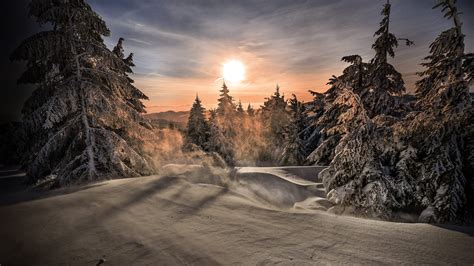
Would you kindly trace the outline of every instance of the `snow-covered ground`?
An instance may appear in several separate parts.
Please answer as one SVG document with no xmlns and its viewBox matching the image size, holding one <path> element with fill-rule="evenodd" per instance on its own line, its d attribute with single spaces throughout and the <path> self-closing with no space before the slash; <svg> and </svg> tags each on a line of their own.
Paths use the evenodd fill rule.
<svg viewBox="0 0 474 266">
<path fill-rule="evenodd" d="M 14 204 L 1 202 L 0 213 L 0 264 L 56 265 L 61 264 L 94 265 L 105 255 L 106 265 L 165 265 L 188 264 L 201 265 L 226 264 L 274 264 L 278 263 L 298 265 L 321 263 L 423 263 L 442 264 L 451 263 L 474 264 L 474 228 L 423 224 L 392 223 L 330 214 L 325 211 L 330 205 L 324 198 L 323 188 L 315 177 L 320 168 L 239 168 L 231 172 L 220 169 L 206 169 L 200 166 L 169 165 L 164 167 L 162 175 L 109 181 L 72 189 L 65 189 L 44 194 L 33 200 L 24 200 Z"/>
</svg>

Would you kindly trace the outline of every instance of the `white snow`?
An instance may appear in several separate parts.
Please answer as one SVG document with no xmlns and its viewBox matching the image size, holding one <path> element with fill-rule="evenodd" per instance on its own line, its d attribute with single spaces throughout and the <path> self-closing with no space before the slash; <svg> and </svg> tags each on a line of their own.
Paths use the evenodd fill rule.
<svg viewBox="0 0 474 266">
<path fill-rule="evenodd" d="M 354 263 L 375 264 L 387 263 L 434 264 L 472 264 L 474 260 L 474 228 L 446 227 L 426 224 L 414 224 L 392 223 L 330 214 L 324 211 L 328 206 L 323 196 L 317 196 L 323 189 L 317 180 L 309 181 L 303 178 L 292 177 L 285 168 L 241 168 L 233 172 L 196 166 L 170 165 L 163 169 L 163 175 L 115 180 L 85 186 L 76 191 L 67 188 L 47 194 L 44 198 L 0 207 L 1 224 L 0 229 L 0 264 L 59 265 L 94 265 L 105 255 L 106 265 L 191 265 L 240 264 L 246 265 L 267 264 L 301 265 Z"/>
</svg>

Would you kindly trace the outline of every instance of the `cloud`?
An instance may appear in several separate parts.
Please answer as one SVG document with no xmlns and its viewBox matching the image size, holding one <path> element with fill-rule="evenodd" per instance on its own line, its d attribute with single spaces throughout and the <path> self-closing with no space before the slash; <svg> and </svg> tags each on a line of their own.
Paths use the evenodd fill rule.
<svg viewBox="0 0 474 266">
<path fill-rule="evenodd" d="M 146 84 L 142 89 L 148 94 L 161 96 L 151 98 L 155 105 L 165 105 L 182 106 L 178 99 L 189 100 L 189 107 L 196 91 L 202 93 L 205 100 L 211 101 L 217 97 L 218 86 L 213 86 L 213 81 L 220 77 L 220 64 L 230 58 L 242 60 L 247 67 L 247 81 L 235 88 L 234 92 L 238 97 L 250 101 L 258 101 L 257 97 L 271 94 L 277 81 L 289 93 L 294 92 L 303 99 L 310 100 L 308 89 L 322 91 L 327 88 L 326 81 L 334 74 L 339 74 L 346 65 L 339 60 L 344 55 L 359 54 L 367 61 L 374 55 L 371 49 L 374 33 L 381 19 L 380 12 L 384 1 L 361 0 L 357 1 L 313 1 L 299 0 L 291 1 L 277 0 L 259 1 L 255 0 L 231 1 L 201 0 L 197 1 L 171 0 L 128 1 L 124 0 L 110 1 L 93 0 L 92 4 L 95 10 L 104 17 L 112 31 L 113 43 L 120 35 L 126 39 L 125 49 L 135 52 L 137 80 L 139 84 Z M 417 78 L 413 73 L 421 70 L 419 64 L 428 53 L 429 43 L 443 30 L 450 27 L 450 23 L 443 18 L 439 10 L 432 10 L 433 1 L 392 0 L 391 30 L 399 36 L 409 38 L 417 44 L 413 47 L 398 46 L 397 57 L 390 60 L 404 76 L 408 87 L 412 88 Z M 466 47 L 472 47 L 472 26 L 465 22 Z M 472 6 L 465 0 L 459 2 L 461 11 L 472 11 Z M 169 91 L 179 96 L 170 97 Z"/>
</svg>

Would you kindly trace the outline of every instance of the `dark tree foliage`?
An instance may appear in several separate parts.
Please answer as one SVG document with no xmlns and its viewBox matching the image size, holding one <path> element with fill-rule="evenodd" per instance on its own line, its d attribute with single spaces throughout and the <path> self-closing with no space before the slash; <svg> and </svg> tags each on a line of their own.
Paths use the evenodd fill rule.
<svg viewBox="0 0 474 266">
<path fill-rule="evenodd" d="M 287 109 L 287 102 L 284 97 L 280 94 L 279 90 L 279 86 L 277 84 L 274 94 L 268 98 L 266 100 L 261 108 L 261 114 L 264 125 L 267 130 L 268 128 L 269 139 L 277 143 L 282 143 L 283 139 L 283 134 L 286 126 L 289 120 L 289 117 Z"/>
<path fill-rule="evenodd" d="M 406 133 L 413 136 L 412 146 L 417 150 L 418 162 L 413 167 L 411 174 L 417 169 L 421 176 L 416 179 L 416 184 L 420 191 L 418 199 L 424 210 L 420 216 L 420 220 L 430 222 L 445 222 L 454 220 L 463 209 L 467 201 L 468 184 L 472 184 L 472 171 L 473 167 L 471 142 L 474 137 L 472 129 L 472 101 L 469 92 L 469 83 L 473 77 L 472 54 L 465 54 L 464 35 L 462 31 L 462 24 L 454 0 L 444 0 L 434 7 L 441 7 L 445 17 L 453 22 L 453 27 L 441 33 L 430 46 L 430 54 L 422 65 L 427 69 L 420 73 L 421 80 L 417 82 L 417 89 L 418 105 L 423 111 L 414 117 L 410 124 Z"/>
<path fill-rule="evenodd" d="M 363 62 L 359 55 L 350 55 L 342 58 L 342 61 L 352 64 L 344 69 L 342 75 L 338 77 L 333 77 L 328 84 L 332 87 L 323 95 L 325 102 L 324 109 L 315 121 L 316 125 L 315 130 L 317 130 L 320 137 L 316 146 L 308 157 L 309 162 L 320 165 L 328 165 L 334 157 L 335 153 L 335 149 L 341 139 L 348 131 L 348 126 L 339 118 L 348 111 L 348 107 L 345 102 L 337 101 L 346 87 L 351 87 L 355 93 L 360 92 L 368 85 L 368 74 L 369 64 Z"/>
<path fill-rule="evenodd" d="M 252 108 L 251 104 L 249 104 L 246 111 L 248 116 L 250 117 L 254 117 L 255 115 L 255 111 L 253 107 Z"/>
<path fill-rule="evenodd" d="M 297 98 L 293 93 L 293 98 L 289 102 L 291 113 L 291 118 L 289 123 L 286 129 L 284 146 L 281 158 L 280 163 L 284 165 L 304 165 L 306 160 L 307 152 L 305 148 L 305 143 L 307 136 L 304 131 L 307 126 L 306 124 L 307 120 L 304 104 L 297 99 Z"/>
<path fill-rule="evenodd" d="M 239 118 L 241 121 L 245 115 L 245 110 L 244 110 L 241 102 L 239 99 L 239 102 L 237 106 L 236 112 L 237 118 Z"/>
<path fill-rule="evenodd" d="M 441 7 L 447 18 L 453 21 L 454 26 L 440 35 L 430 46 L 430 53 L 425 64 L 426 70 L 420 73 L 421 79 L 417 84 L 417 111 L 412 111 L 401 119 L 382 115 L 378 115 L 371 119 L 369 110 L 365 108 L 363 98 L 357 106 L 366 111 L 366 118 L 350 127 L 350 133 L 345 135 L 336 149 L 335 156 L 328 169 L 321 173 L 330 201 L 340 205 L 354 207 L 358 213 L 390 219 L 399 211 L 417 213 L 420 221 L 441 223 L 459 220 L 468 206 L 467 201 L 471 199 L 468 193 L 472 190 L 473 153 L 472 148 L 473 131 L 472 127 L 473 111 L 468 84 L 472 78 L 471 55 L 464 52 L 464 45 L 459 14 L 453 0 L 443 0 L 435 7 Z M 391 49 L 385 49 L 389 55 Z"/>
<path fill-rule="evenodd" d="M 187 125 L 186 132 L 186 143 L 192 143 L 202 148 L 202 149 L 206 149 L 207 142 L 209 141 L 209 126 L 206 119 L 205 108 L 202 106 L 201 101 L 197 95 L 195 101 L 191 109 Z"/>
<path fill-rule="evenodd" d="M 290 116 L 287 107 L 287 102 L 284 97 L 280 94 L 279 90 L 279 86 L 277 84 L 275 92 L 270 98 L 266 98 L 266 100 L 261 108 L 261 117 L 265 133 L 264 131 L 267 147 L 266 156 L 269 156 L 271 161 L 278 162 L 283 150 L 282 143 L 284 143 L 285 133 L 286 128 L 290 120 Z"/>
<path fill-rule="evenodd" d="M 369 83 L 358 90 L 355 90 L 360 96 L 370 117 L 372 118 L 378 115 L 392 115 L 399 116 L 402 108 L 400 97 L 405 91 L 404 82 L 401 75 L 387 60 L 389 55 L 392 59 L 395 55 L 394 49 L 398 46 L 397 38 L 389 31 L 390 23 L 390 16 L 391 6 L 388 0 L 381 13 L 383 18 L 380 24 L 380 28 L 373 34 L 377 37 L 372 47 L 375 51 L 375 56 L 369 65 Z"/>
<path fill-rule="evenodd" d="M 210 110 L 209 127 L 209 139 L 206 145 L 208 151 L 215 152 L 220 155 L 227 164 L 233 166 L 235 159 L 234 145 L 232 139 L 225 135 L 225 131 L 223 129 L 219 120 L 218 114 L 216 110 Z"/>
<path fill-rule="evenodd" d="M 149 133 L 143 125 L 146 124 L 141 115 L 144 110 L 140 100 L 147 98 L 139 90 L 134 87 L 127 73 L 131 73 L 131 57 L 128 64 L 122 56 L 109 50 L 104 44 L 102 36 L 108 36 L 110 32 L 105 23 L 84 0 L 33 0 L 30 4 L 30 15 L 36 18 L 38 23 L 51 25 L 51 29 L 36 34 L 24 41 L 11 56 L 11 60 L 22 60 L 27 62 L 27 69 L 20 78 L 19 82 L 36 84 L 37 88 L 23 108 L 24 123 L 27 136 L 29 136 L 26 162 L 28 166 L 28 174 L 32 182 L 48 176 L 61 184 L 67 184 L 100 179 L 142 175 L 151 173 L 151 166 L 142 152 L 142 139 Z"/>
<path fill-rule="evenodd" d="M 391 6 L 388 1 L 384 6 L 382 12 L 383 18 L 378 29 L 374 35 L 377 37 L 372 47 L 375 51 L 375 57 L 368 63 L 363 62 L 361 56 L 357 55 L 344 56 L 341 60 L 351 64 L 343 70 L 343 74 L 337 77 L 333 76 L 329 83 L 332 87 L 323 94 L 324 107 L 316 111 L 310 110 L 312 120 L 308 129 L 312 132 L 306 145 L 308 149 L 312 151 L 308 158 L 309 163 L 321 165 L 328 165 L 335 156 L 335 148 L 347 132 L 347 128 L 338 118 L 348 110 L 348 106 L 344 104 L 335 104 L 334 102 L 347 87 L 359 96 L 369 117 L 374 118 L 380 115 L 402 116 L 412 108 L 404 104 L 402 93 L 405 91 L 404 84 L 401 74 L 397 72 L 393 66 L 387 62 L 388 56 L 395 57 L 394 49 L 398 46 L 397 38 L 389 31 Z M 412 45 L 411 40 L 405 39 L 408 45 Z M 315 101 L 321 100 L 320 96 Z"/>
<path fill-rule="evenodd" d="M 234 102 L 233 97 L 229 95 L 229 90 L 225 82 L 224 82 L 220 91 L 220 97 L 218 100 L 218 106 L 216 110 L 218 115 L 222 117 L 229 116 L 234 116 L 234 115 L 236 111 L 236 106 Z"/>
</svg>

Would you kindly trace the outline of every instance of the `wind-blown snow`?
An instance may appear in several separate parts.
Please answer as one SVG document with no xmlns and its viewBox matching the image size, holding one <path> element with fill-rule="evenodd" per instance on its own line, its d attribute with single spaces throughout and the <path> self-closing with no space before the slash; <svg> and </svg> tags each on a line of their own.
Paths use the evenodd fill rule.
<svg viewBox="0 0 474 266">
<path fill-rule="evenodd" d="M 2 222 L 0 229 L 0 264 L 18 264 L 51 265 L 63 264 L 94 265 L 104 255 L 108 265 L 159 265 L 276 264 L 308 265 L 319 263 L 365 263 L 372 264 L 389 263 L 472 264 L 474 260 L 474 228 L 450 227 L 425 224 L 407 224 L 368 220 L 345 216 L 338 216 L 319 210 L 323 204 L 311 209 L 312 204 L 318 205 L 317 193 L 322 188 L 316 179 L 311 179 L 310 171 L 293 168 L 242 168 L 232 171 L 217 169 L 207 169 L 201 166 L 170 165 L 163 168 L 163 175 L 129 179 L 114 180 L 86 186 L 75 192 L 65 189 L 49 194 L 47 198 L 0 207 L 0 215 Z"/>
</svg>

